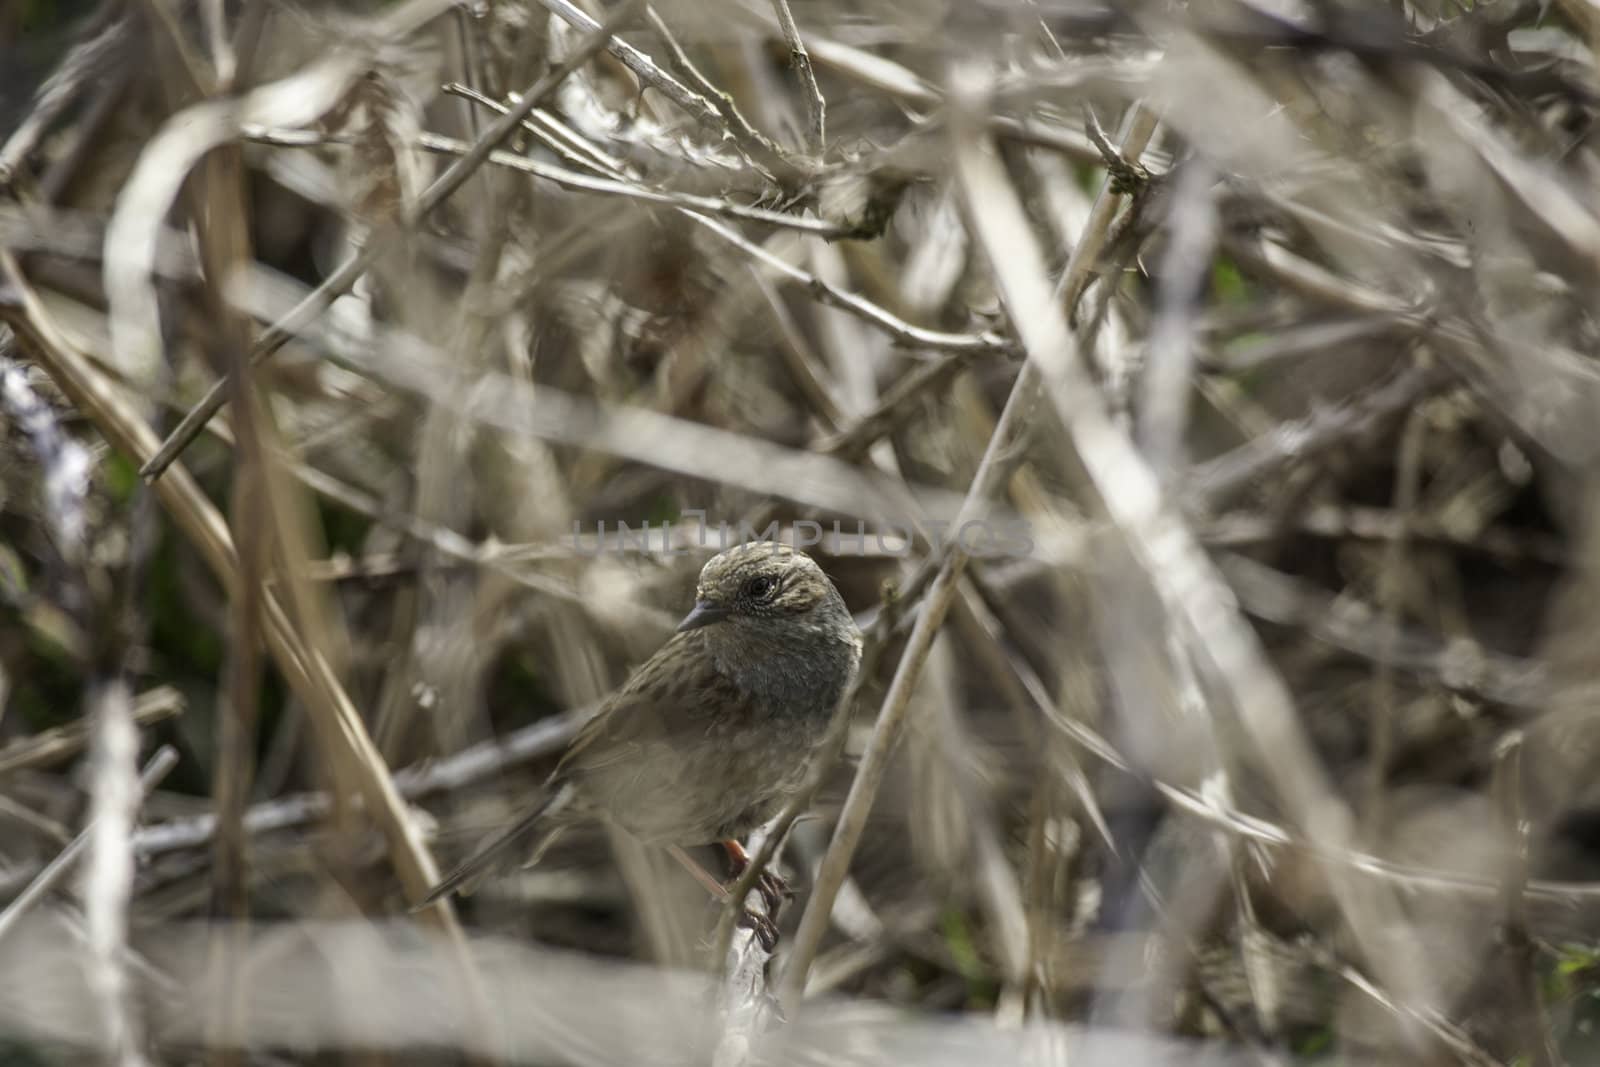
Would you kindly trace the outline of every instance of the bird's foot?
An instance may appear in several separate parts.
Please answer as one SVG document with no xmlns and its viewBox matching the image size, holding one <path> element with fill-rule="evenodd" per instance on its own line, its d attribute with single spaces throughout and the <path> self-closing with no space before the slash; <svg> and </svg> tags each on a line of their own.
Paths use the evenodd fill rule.
<svg viewBox="0 0 1600 1067">
<path fill-rule="evenodd" d="M 786 900 L 793 899 L 794 893 L 784 878 L 770 868 L 762 871 L 755 882 L 755 889 L 760 892 L 770 914 L 776 915 Z M 749 854 L 736 840 L 722 842 L 731 867 L 730 883 L 735 882 L 746 872 L 751 861 Z"/>
<path fill-rule="evenodd" d="M 737 924 L 742 928 L 750 929 L 764 951 L 770 954 L 775 948 L 779 939 L 779 930 L 774 919 L 754 909 L 744 909 L 741 914 Z"/>
<path fill-rule="evenodd" d="M 765 870 L 756 880 L 755 887 L 761 895 L 769 913 L 775 916 L 786 901 L 794 898 L 794 893 L 782 876 L 770 870 Z"/>
</svg>

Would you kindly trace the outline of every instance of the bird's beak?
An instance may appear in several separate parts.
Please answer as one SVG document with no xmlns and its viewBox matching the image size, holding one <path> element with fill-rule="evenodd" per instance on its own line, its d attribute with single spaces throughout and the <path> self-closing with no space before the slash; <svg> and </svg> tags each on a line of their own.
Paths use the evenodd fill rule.
<svg viewBox="0 0 1600 1067">
<path fill-rule="evenodd" d="M 699 600 L 691 611 L 676 628 L 679 633 L 700 628 L 724 620 L 729 614 L 726 608 L 707 600 Z"/>
</svg>

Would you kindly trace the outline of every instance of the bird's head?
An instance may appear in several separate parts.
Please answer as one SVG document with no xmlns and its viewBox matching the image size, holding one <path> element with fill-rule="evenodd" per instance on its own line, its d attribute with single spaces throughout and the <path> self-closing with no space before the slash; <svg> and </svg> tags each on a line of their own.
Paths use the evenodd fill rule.
<svg viewBox="0 0 1600 1067">
<path fill-rule="evenodd" d="M 808 555 L 781 543 L 763 541 L 743 544 L 722 552 L 706 563 L 697 582 L 695 607 L 677 628 L 681 632 L 730 623 L 747 625 L 813 621 L 831 623 L 850 619 L 844 603 L 830 579 Z"/>
</svg>

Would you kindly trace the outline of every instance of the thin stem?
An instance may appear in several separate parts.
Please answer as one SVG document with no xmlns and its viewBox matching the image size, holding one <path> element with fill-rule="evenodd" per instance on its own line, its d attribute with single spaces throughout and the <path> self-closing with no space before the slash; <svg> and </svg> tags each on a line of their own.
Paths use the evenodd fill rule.
<svg viewBox="0 0 1600 1067">
<path fill-rule="evenodd" d="M 453 193 L 519 128 L 524 119 L 574 71 L 584 64 L 636 15 L 644 0 L 627 0 L 602 24 L 596 24 L 592 33 L 559 65 L 542 77 L 419 196 L 415 216 L 420 221 Z M 371 240 L 282 318 L 264 331 L 252 347 L 249 358 L 251 367 L 261 364 L 350 289 L 388 247 L 388 240 Z M 199 434 L 208 421 L 225 405 L 229 387 L 225 378 L 219 379 L 140 468 L 140 474 L 148 481 L 155 481 Z"/>
<path fill-rule="evenodd" d="M 826 103 L 816 79 L 809 55 L 786 0 L 772 0 L 781 31 L 790 51 L 791 62 L 804 92 L 808 120 L 807 141 L 808 151 L 819 159 L 825 150 L 825 121 Z"/>
</svg>

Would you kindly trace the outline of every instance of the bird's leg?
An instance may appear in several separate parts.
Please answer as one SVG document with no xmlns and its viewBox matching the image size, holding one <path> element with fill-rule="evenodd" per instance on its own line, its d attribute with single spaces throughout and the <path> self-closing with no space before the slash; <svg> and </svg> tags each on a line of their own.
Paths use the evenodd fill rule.
<svg viewBox="0 0 1600 1067">
<path fill-rule="evenodd" d="M 793 896 L 792 890 L 780 875 L 769 868 L 760 873 L 755 884 L 756 889 L 761 893 L 770 913 L 776 915 L 783 902 Z M 735 882 L 748 868 L 752 858 L 737 839 L 727 839 L 720 843 L 727 855 L 732 869 L 731 877 Z"/>
<path fill-rule="evenodd" d="M 702 867 L 678 845 L 672 845 L 667 847 L 669 854 L 714 898 L 725 904 L 731 900 L 729 889 Z M 746 907 L 741 912 L 739 925 L 752 930 L 765 951 L 770 953 L 777 944 L 779 932 L 774 919 Z"/>
</svg>

